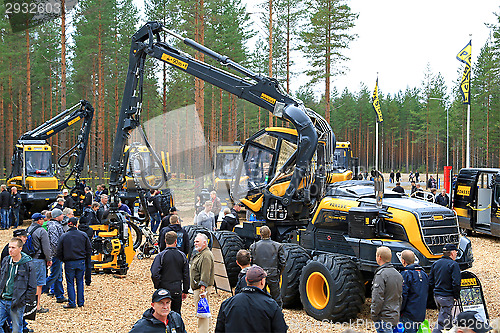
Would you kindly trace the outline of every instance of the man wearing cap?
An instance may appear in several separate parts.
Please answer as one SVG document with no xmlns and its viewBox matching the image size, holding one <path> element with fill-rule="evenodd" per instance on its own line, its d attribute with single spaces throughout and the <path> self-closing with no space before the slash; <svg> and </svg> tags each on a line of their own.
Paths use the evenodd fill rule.
<svg viewBox="0 0 500 333">
<path fill-rule="evenodd" d="M 33 247 L 35 252 L 32 256 L 33 260 L 33 264 L 36 268 L 37 274 L 37 313 L 45 313 L 50 310 L 46 308 L 42 308 L 40 300 L 42 291 L 42 287 L 46 284 L 47 268 L 53 264 L 51 260 L 52 256 L 48 233 L 42 226 L 45 221 L 45 215 L 38 213 L 32 214 L 32 224 L 27 228 L 28 235 L 31 235 Z"/>
<path fill-rule="evenodd" d="M 62 280 L 62 262 L 56 257 L 57 246 L 60 238 L 64 233 L 62 222 L 64 218 L 62 210 L 55 207 L 51 212 L 51 220 L 47 224 L 47 231 L 48 233 L 52 256 L 52 265 L 50 269 L 50 275 L 46 279 L 46 283 L 42 289 L 42 293 L 48 293 L 52 285 L 54 285 L 54 293 L 58 303 L 63 303 L 69 301 L 64 295 L 64 290 Z"/>
<path fill-rule="evenodd" d="M 452 317 L 452 311 L 454 300 L 458 300 L 460 295 L 461 277 L 460 269 L 458 264 L 455 260 L 457 257 L 457 248 L 455 244 L 446 244 L 443 248 L 443 256 L 432 265 L 429 277 L 429 285 L 434 291 L 434 299 L 439 309 L 438 319 L 432 333 L 440 333 L 444 329 L 448 329 L 451 327 Z"/>
<path fill-rule="evenodd" d="M 288 328 L 285 322 L 281 308 L 273 298 L 268 293 L 263 290 L 266 284 L 266 272 L 259 266 L 254 265 L 247 270 L 246 277 L 247 286 L 241 289 L 241 292 L 226 300 L 222 303 L 219 310 L 215 332 L 219 333 L 226 332 L 286 332 Z"/>
<path fill-rule="evenodd" d="M 166 333 L 164 332 L 173 333 L 173 332 L 180 333 L 186 333 L 185 326 L 181 317 L 178 313 L 171 311 L 171 306 L 172 298 L 170 292 L 165 289 L 158 289 L 153 294 L 152 299 L 151 308 L 145 311 L 142 318 L 136 322 L 129 333 Z"/>
<path fill-rule="evenodd" d="M 250 251 L 253 263 L 260 266 L 266 271 L 268 276 L 266 280 L 271 295 L 281 308 L 282 306 L 282 301 L 279 280 L 286 263 L 286 259 L 282 244 L 271 240 L 271 231 L 267 225 L 260 228 L 261 240 L 256 243 L 253 243 L 250 247 Z"/>
<path fill-rule="evenodd" d="M 474 311 L 466 311 L 458 314 L 454 322 L 454 327 L 449 331 L 455 333 L 484 333 L 488 332 L 493 329 L 488 323 L 478 312 Z"/>
<path fill-rule="evenodd" d="M 15 239 L 15 237 L 19 238 L 23 241 L 23 245 L 26 241 L 27 237 L 27 230 L 25 229 L 18 229 L 13 231 L 13 236 Z M 9 255 L 9 243 L 7 243 L 0 255 L 0 262 L 6 257 Z"/>
<path fill-rule="evenodd" d="M 57 256 L 61 261 L 65 263 L 65 274 L 67 286 L 68 299 L 68 304 L 63 306 L 66 309 L 76 308 L 76 304 L 80 307 L 84 306 L 84 277 L 86 265 L 90 265 L 90 259 L 92 251 L 90 241 L 87 234 L 77 229 L 78 223 L 78 218 L 72 218 L 68 220 L 69 230 L 60 237 L 57 249 Z M 75 296 L 75 278 L 76 282 L 77 296 Z"/>
<path fill-rule="evenodd" d="M 170 225 L 170 217 L 174 215 L 178 216 L 178 212 L 176 207 L 175 206 L 171 206 L 169 210 L 169 214 L 162 218 L 161 223 L 159 229 L 160 230 Z M 183 221 L 180 218 L 179 217 L 179 223 Z"/>
<path fill-rule="evenodd" d="M 196 307 L 201 297 L 206 297 L 208 302 L 210 292 L 212 291 L 215 280 L 214 271 L 214 258 L 212 253 L 208 247 L 208 237 L 202 233 L 198 233 L 194 241 L 194 245 L 196 252 L 191 259 L 190 272 L 191 288 L 194 294 L 194 303 Z M 198 318 L 198 333 L 207 333 L 209 330 L 210 322 L 210 318 Z"/>
<path fill-rule="evenodd" d="M 176 232 L 177 236 L 177 248 L 185 254 L 186 256 L 189 255 L 190 249 L 189 236 L 185 229 L 181 226 L 179 217 L 176 215 L 170 215 L 170 225 L 165 227 L 160 230 L 159 239 L 159 244 L 160 252 L 164 250 L 166 246 L 165 240 L 165 236 L 167 232 L 172 231 Z"/>
<path fill-rule="evenodd" d="M 425 320 L 429 282 L 428 277 L 422 267 L 415 263 L 415 254 L 410 250 L 404 250 L 401 254 L 401 261 L 405 269 L 400 273 L 403 277 L 403 290 L 402 295 L 403 299 L 400 314 L 400 320 L 404 325 L 406 333 L 417 333 L 421 322 Z"/>
</svg>

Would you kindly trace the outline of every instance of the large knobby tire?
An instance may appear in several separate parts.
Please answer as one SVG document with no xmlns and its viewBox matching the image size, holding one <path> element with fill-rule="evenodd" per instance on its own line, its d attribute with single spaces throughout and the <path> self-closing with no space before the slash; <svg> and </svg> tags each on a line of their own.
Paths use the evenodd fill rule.
<svg viewBox="0 0 500 333">
<path fill-rule="evenodd" d="M 310 258 L 310 256 L 305 249 L 297 244 L 291 243 L 283 243 L 283 248 L 285 253 L 286 263 L 281 276 L 281 295 L 284 307 L 291 308 L 296 308 L 301 306 L 299 289 L 301 272 L 303 268 L 307 263 Z"/>
<path fill-rule="evenodd" d="M 188 225 L 183 227 L 187 233 L 189 238 L 189 247 L 190 251 L 189 253 L 190 257 L 194 250 L 194 240 L 196 236 L 198 233 L 202 233 L 206 234 L 209 239 L 209 248 L 212 248 L 212 240 L 211 242 L 212 237 L 212 233 L 206 228 L 201 226 L 195 225 Z"/>
<path fill-rule="evenodd" d="M 220 245 L 224 262 L 230 285 L 232 288 L 235 287 L 238 281 L 238 275 L 241 269 L 236 262 L 236 254 L 240 249 L 244 248 L 244 244 L 240 237 L 236 233 L 229 231 L 226 230 L 222 231 L 215 231 L 214 236 L 218 241 Z"/>
<path fill-rule="evenodd" d="M 342 256 L 330 254 L 322 254 L 308 261 L 307 265 L 303 268 L 300 280 L 300 297 L 304 308 L 308 314 L 318 320 L 328 320 L 334 322 L 344 322 L 355 319 L 365 301 L 365 292 L 362 277 L 355 263 L 349 258 Z"/>
</svg>

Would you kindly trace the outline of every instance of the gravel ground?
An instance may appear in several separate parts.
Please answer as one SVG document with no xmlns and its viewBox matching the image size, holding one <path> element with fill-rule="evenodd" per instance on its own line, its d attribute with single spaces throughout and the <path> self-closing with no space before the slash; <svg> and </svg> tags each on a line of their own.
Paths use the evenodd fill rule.
<svg viewBox="0 0 500 333">
<path fill-rule="evenodd" d="M 30 322 L 30 326 L 37 332 L 128 332 L 133 325 L 150 305 L 153 289 L 149 269 L 152 263 L 153 259 L 135 260 L 125 278 L 116 278 L 112 275 L 93 275 L 92 285 L 85 288 L 85 307 L 67 310 L 62 308 L 62 304 L 57 304 L 53 298 L 42 295 L 42 305 L 50 309 L 48 313 L 38 315 L 36 322 Z M 497 261 L 500 256 L 500 240 L 484 235 L 471 237 L 475 260 L 474 267 L 470 270 L 478 275 L 482 283 L 491 319 L 500 317 L 500 274 Z M 303 310 L 294 310 L 284 309 L 285 319 L 290 328 L 289 332 L 342 332 L 346 327 L 338 324 L 324 323 L 315 320 L 311 317 L 307 316 Z M 196 332 L 197 325 L 193 297 L 189 296 L 183 305 L 183 317 L 188 332 Z M 360 332 L 368 332 L 375 331 L 365 322 L 372 323 L 369 319 L 369 300 L 368 298 L 358 321 L 351 327 Z M 226 292 L 220 291 L 212 297 L 210 304 L 213 315 L 212 328 L 221 302 L 232 295 Z M 0 231 L 0 244 L 7 243 L 12 231 Z M 436 319 L 437 310 L 428 310 L 428 318 L 432 321 Z"/>
</svg>

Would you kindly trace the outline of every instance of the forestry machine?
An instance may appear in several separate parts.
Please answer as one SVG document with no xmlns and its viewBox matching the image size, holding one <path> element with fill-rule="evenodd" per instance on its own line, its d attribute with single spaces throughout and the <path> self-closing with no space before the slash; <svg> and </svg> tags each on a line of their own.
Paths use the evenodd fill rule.
<svg viewBox="0 0 500 333">
<path fill-rule="evenodd" d="M 336 182 L 333 173 L 338 173 L 335 163 L 336 140 L 330 126 L 320 115 L 305 107 L 301 101 L 284 93 L 276 79 L 257 74 L 237 63 L 193 41 L 167 29 L 157 22 L 147 22 L 133 37 L 130 62 L 142 62 L 147 54 L 189 74 L 212 84 L 271 112 L 276 116 L 293 124 L 294 128 L 272 127 L 260 131 L 246 140 L 232 185 L 232 198 L 254 213 L 256 220 L 235 227 L 234 232 L 202 230 L 200 226 L 187 226 L 191 240 L 197 232 L 205 232 L 210 239 L 211 247 L 222 252 L 222 264 L 224 271 L 217 267 L 216 283 L 219 288 L 225 276 L 231 287 L 235 285 L 239 269 L 235 263 L 235 252 L 257 240 L 261 225 L 268 225 L 272 231 L 273 238 L 282 242 L 287 256 L 286 265 L 282 274 L 282 294 L 285 306 L 296 306 L 300 301 L 308 314 L 319 320 L 343 321 L 355 318 L 363 305 L 366 285 L 371 279 L 376 268 L 375 252 L 378 246 L 388 246 L 393 252 L 392 264 L 402 269 L 399 257 L 403 249 L 411 249 L 416 255 L 421 265 L 428 270 L 431 264 L 440 257 L 444 243 L 455 243 L 461 251 L 458 261 L 463 269 L 472 266 L 471 241 L 459 235 L 457 219 L 452 211 L 444 207 L 391 193 L 384 195 L 383 179 L 378 171 L 373 171 L 376 183 L 352 181 Z M 197 60 L 159 38 L 162 30 L 196 50 L 209 56 L 225 67 L 238 73 L 237 75 Z M 136 112 L 138 108 L 122 108 L 122 115 Z M 142 73 L 134 67 L 129 69 L 130 73 Z M 123 151 L 119 150 L 113 157 L 119 159 Z"/>
<path fill-rule="evenodd" d="M 16 186 L 21 194 L 22 202 L 25 207 L 24 212 L 26 216 L 46 208 L 48 204 L 55 200 L 60 192 L 52 161 L 52 147 L 47 143 L 47 139 L 81 120 L 82 124 L 74 146 L 60 156 L 57 162 L 59 167 L 64 168 L 70 164 L 72 158 L 76 158 L 74 164 L 69 174 L 64 180 L 65 187 L 69 188 L 72 196 L 77 198 L 74 203 L 80 203 L 79 197 L 83 194 L 78 185 L 80 181 L 80 175 L 83 170 L 87 149 L 91 125 L 94 113 L 94 109 L 89 102 L 82 100 L 77 104 L 61 113 L 34 129 L 22 135 L 17 141 L 12 159 L 12 171 L 7 182 L 8 187 Z M 70 178 L 74 177 L 74 184 L 70 184 Z M 81 206 L 79 212 L 77 208 L 77 213 L 81 212 Z"/>
</svg>

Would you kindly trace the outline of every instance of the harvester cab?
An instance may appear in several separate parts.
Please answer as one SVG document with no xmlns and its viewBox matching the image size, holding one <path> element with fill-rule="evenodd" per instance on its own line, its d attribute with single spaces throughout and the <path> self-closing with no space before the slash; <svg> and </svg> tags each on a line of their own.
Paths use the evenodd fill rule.
<svg viewBox="0 0 500 333">
<path fill-rule="evenodd" d="M 34 129 L 23 134 L 17 141 L 12 159 L 12 171 L 7 182 L 8 187 L 16 186 L 21 196 L 22 202 L 25 207 L 24 212 L 28 214 L 45 209 L 49 203 L 55 200 L 59 192 L 59 182 L 55 174 L 54 166 L 52 158 L 53 150 L 46 140 L 81 120 L 81 127 L 78 133 L 75 145 L 60 155 L 57 161 L 58 166 L 62 168 L 68 167 L 74 158 L 73 166 L 64 179 L 64 185 L 71 190 L 72 195 L 77 196 L 81 194 L 79 189 L 80 175 L 84 167 L 89 135 L 94 113 L 94 109 L 89 102 L 83 100 Z M 77 207 L 77 213 L 81 213 L 81 207 Z"/>
</svg>

